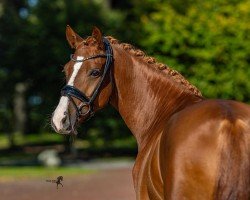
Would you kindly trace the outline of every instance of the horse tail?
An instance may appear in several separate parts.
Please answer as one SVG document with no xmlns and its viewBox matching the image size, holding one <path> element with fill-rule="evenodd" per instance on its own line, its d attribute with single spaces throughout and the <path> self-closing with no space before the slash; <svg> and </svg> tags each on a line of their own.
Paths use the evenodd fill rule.
<svg viewBox="0 0 250 200">
<path fill-rule="evenodd" d="M 228 119 L 222 126 L 221 138 L 220 142 L 222 146 L 220 159 L 218 179 L 216 185 L 216 189 L 214 194 L 215 200 L 250 200 L 250 129 L 248 125 L 242 120 L 237 120 L 231 123 Z"/>
</svg>

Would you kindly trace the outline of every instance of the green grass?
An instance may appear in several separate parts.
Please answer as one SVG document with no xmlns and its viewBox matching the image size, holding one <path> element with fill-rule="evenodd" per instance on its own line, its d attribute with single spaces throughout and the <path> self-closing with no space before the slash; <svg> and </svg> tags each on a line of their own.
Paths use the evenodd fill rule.
<svg viewBox="0 0 250 200">
<path fill-rule="evenodd" d="M 49 168 L 42 167 L 0 167 L 0 182 L 12 181 L 19 180 L 28 180 L 32 179 L 41 178 L 45 180 L 52 179 L 54 179 L 59 176 L 68 176 L 81 175 L 93 173 L 96 171 L 92 170 L 89 170 L 80 168 L 72 167 Z"/>
</svg>

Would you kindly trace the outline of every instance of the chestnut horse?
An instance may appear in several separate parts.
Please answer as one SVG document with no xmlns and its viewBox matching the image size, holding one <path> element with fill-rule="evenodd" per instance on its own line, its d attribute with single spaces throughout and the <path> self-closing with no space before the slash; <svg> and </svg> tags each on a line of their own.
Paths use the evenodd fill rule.
<svg viewBox="0 0 250 200">
<path fill-rule="evenodd" d="M 67 25 L 66 32 L 66 37 L 70 45 L 75 51 L 70 60 L 64 67 L 67 83 L 61 92 L 62 96 L 58 105 L 52 116 L 52 125 L 56 132 L 64 134 L 77 134 L 76 126 L 91 117 L 97 110 L 101 109 L 109 103 L 116 108 L 135 137 L 138 144 L 138 153 L 133 170 L 133 177 L 136 199 L 141 200 L 153 199 L 190 200 L 208 200 L 212 199 L 229 200 L 250 200 L 250 106 L 239 102 L 228 100 L 211 100 L 205 99 L 197 88 L 192 85 L 177 72 L 147 56 L 141 51 L 134 48 L 128 44 L 120 43 L 112 37 L 103 37 L 99 29 L 95 27 L 90 37 L 83 39 Z"/>
</svg>

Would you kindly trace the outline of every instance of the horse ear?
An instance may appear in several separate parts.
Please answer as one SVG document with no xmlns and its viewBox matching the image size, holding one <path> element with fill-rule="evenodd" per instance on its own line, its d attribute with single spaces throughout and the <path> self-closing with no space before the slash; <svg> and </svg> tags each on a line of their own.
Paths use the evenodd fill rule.
<svg viewBox="0 0 250 200">
<path fill-rule="evenodd" d="M 98 45 L 101 49 L 104 49 L 103 39 L 102 38 L 102 34 L 100 30 L 96 27 L 94 25 L 92 33 L 92 37 L 97 41 Z"/>
<path fill-rule="evenodd" d="M 72 28 L 68 25 L 66 27 L 66 38 L 68 42 L 71 47 L 72 48 L 76 49 L 77 47 L 83 40 L 79 35 L 74 32 Z"/>
</svg>

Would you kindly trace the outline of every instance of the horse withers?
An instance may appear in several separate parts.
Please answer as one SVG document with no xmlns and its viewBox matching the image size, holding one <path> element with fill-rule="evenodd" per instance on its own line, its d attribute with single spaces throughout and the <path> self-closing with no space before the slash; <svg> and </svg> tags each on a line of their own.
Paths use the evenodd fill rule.
<svg viewBox="0 0 250 200">
<path fill-rule="evenodd" d="M 211 199 L 224 200 L 250 200 L 250 107 L 243 103 L 227 100 L 210 100 L 203 97 L 200 91 L 176 71 L 161 63 L 157 63 L 154 58 L 146 56 L 143 51 L 135 49 L 132 45 L 120 43 L 112 37 L 103 37 L 99 29 L 95 27 L 90 37 L 83 39 L 67 25 L 66 32 L 66 37 L 70 45 L 75 51 L 71 58 L 64 68 L 67 84 L 61 91 L 61 99 L 52 116 L 52 126 L 56 132 L 64 134 L 77 134 L 76 126 L 82 123 L 108 104 L 116 108 L 135 137 L 138 145 L 138 153 L 133 170 L 133 179 L 137 200 L 151 199 L 156 200 L 164 199 L 179 200 L 183 199 L 192 200 L 207 200 Z"/>
</svg>

